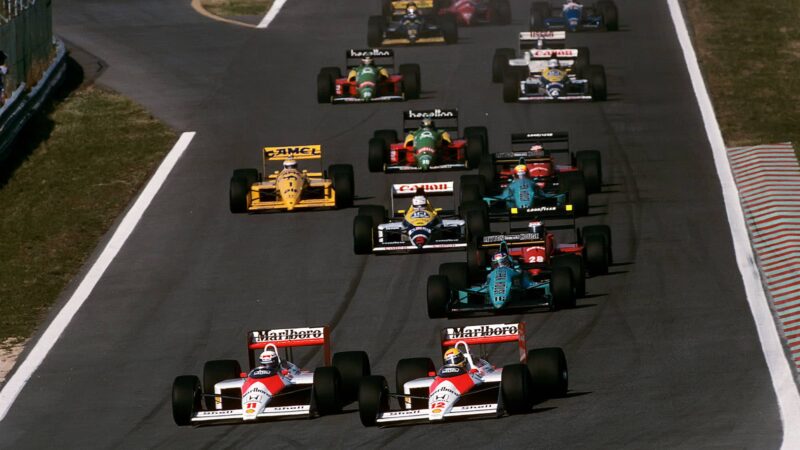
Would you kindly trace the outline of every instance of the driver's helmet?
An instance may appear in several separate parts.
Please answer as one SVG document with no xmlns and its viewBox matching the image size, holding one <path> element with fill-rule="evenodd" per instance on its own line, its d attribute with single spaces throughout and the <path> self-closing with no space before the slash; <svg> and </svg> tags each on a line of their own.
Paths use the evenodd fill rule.
<svg viewBox="0 0 800 450">
<path fill-rule="evenodd" d="M 526 165 L 524 164 L 518 164 L 518 165 L 514 167 L 514 173 L 517 178 L 522 179 L 527 177 L 528 170 Z"/>
<path fill-rule="evenodd" d="M 542 235 L 544 231 L 544 226 L 543 222 L 539 221 L 532 221 L 528 223 L 528 228 L 531 233 Z"/>
<path fill-rule="evenodd" d="M 512 262 L 509 254 L 504 251 L 500 251 L 493 255 L 492 260 L 492 265 L 494 268 L 503 267 L 512 267 Z"/>
<path fill-rule="evenodd" d="M 259 357 L 260 365 L 265 367 L 269 369 L 274 369 L 278 367 L 279 363 L 279 358 L 276 352 L 272 350 L 264 350 Z"/>
<path fill-rule="evenodd" d="M 465 367 L 466 363 L 466 358 L 463 353 L 454 347 L 449 349 L 445 352 L 443 357 L 444 361 L 444 364 L 450 366 Z"/>
<path fill-rule="evenodd" d="M 548 62 L 548 68 L 552 68 L 551 69 L 555 68 L 559 68 L 560 66 L 557 58 L 551 58 Z"/>
<path fill-rule="evenodd" d="M 533 153 L 533 154 L 537 156 L 541 156 L 544 154 L 544 150 L 542 145 L 540 144 L 535 144 L 530 147 L 529 151 Z"/>
<path fill-rule="evenodd" d="M 284 170 L 291 169 L 297 169 L 297 161 L 291 158 L 289 159 L 284 160 L 283 164 L 283 168 Z"/>
<path fill-rule="evenodd" d="M 421 127 L 424 128 L 434 128 L 434 123 L 432 119 L 428 117 L 426 117 L 422 119 L 421 123 Z"/>
<path fill-rule="evenodd" d="M 362 63 L 362 65 L 367 66 L 372 66 L 373 64 L 373 59 L 371 55 L 366 55 L 368 56 L 365 56 L 361 59 Z"/>
<path fill-rule="evenodd" d="M 427 200 L 425 196 L 423 195 L 415 195 L 412 199 L 412 208 L 415 210 L 424 210 L 427 204 Z"/>
<path fill-rule="evenodd" d="M 406 15 L 411 18 L 412 18 L 416 17 L 418 13 L 418 9 L 415 3 L 411 2 L 407 4 L 406 9 Z"/>
</svg>

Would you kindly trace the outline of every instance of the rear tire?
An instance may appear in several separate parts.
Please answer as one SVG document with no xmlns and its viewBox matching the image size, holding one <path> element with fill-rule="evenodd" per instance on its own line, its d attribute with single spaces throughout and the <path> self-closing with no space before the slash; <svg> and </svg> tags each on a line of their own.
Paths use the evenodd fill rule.
<svg viewBox="0 0 800 450">
<path fill-rule="evenodd" d="M 572 275 L 572 280 L 575 293 L 575 297 L 580 298 L 586 296 L 586 277 L 585 279 L 586 270 L 582 256 L 571 254 L 554 257 L 552 260 L 553 267 L 564 267 L 569 269 Z"/>
<path fill-rule="evenodd" d="M 568 193 L 568 202 L 573 206 L 573 210 L 576 216 L 584 216 L 588 214 L 589 207 L 588 202 L 588 197 L 585 183 L 582 174 L 574 172 L 568 172 L 559 175 L 560 191 Z"/>
<path fill-rule="evenodd" d="M 385 19 L 381 16 L 370 16 L 368 20 L 367 41 L 367 45 L 373 48 L 380 47 L 383 41 L 384 28 L 385 24 Z"/>
<path fill-rule="evenodd" d="M 576 152 L 576 163 L 577 167 L 583 175 L 586 184 L 587 192 L 591 194 L 600 192 L 602 187 L 602 174 L 601 155 L 599 151 L 595 150 L 585 150 Z"/>
<path fill-rule="evenodd" d="M 332 179 L 333 187 L 335 191 L 335 205 L 337 209 L 346 208 L 353 206 L 354 194 L 354 174 L 353 167 L 348 164 L 336 164 L 330 166 L 328 172 Z"/>
<path fill-rule="evenodd" d="M 317 80 L 317 97 L 318 103 L 331 103 L 334 93 L 334 82 L 331 76 L 327 73 L 321 71 L 318 75 Z"/>
<path fill-rule="evenodd" d="M 368 160 L 368 164 L 370 172 L 384 172 L 387 161 L 387 147 L 384 139 L 379 137 L 375 137 L 369 140 Z"/>
<path fill-rule="evenodd" d="M 179 376 L 174 379 L 172 390 L 172 412 L 175 423 L 179 426 L 186 426 L 191 425 L 191 420 L 195 413 L 201 409 L 201 404 L 202 392 L 199 378 L 195 376 Z"/>
<path fill-rule="evenodd" d="M 550 17 L 550 6 L 548 2 L 534 2 L 531 6 L 529 20 L 529 25 L 530 31 L 546 31 L 545 19 Z"/>
<path fill-rule="evenodd" d="M 427 308 L 429 318 L 433 319 L 446 317 L 451 294 L 447 276 L 437 275 L 428 276 L 427 287 Z"/>
<path fill-rule="evenodd" d="M 486 268 L 487 266 L 487 251 L 478 247 L 478 241 L 473 240 L 468 246 L 467 251 L 467 262 L 471 283 L 475 284 L 484 282 L 487 274 Z"/>
<path fill-rule="evenodd" d="M 420 96 L 421 87 L 420 68 L 418 64 L 404 64 L 399 66 L 399 72 L 403 78 L 402 81 L 403 90 L 406 99 L 418 99 Z"/>
<path fill-rule="evenodd" d="M 499 83 L 503 81 L 503 75 L 506 70 L 510 68 L 509 60 L 515 57 L 515 53 L 514 49 L 508 48 L 501 48 L 495 50 L 492 63 L 492 82 Z"/>
<path fill-rule="evenodd" d="M 592 225 L 583 227 L 582 231 L 582 235 L 585 243 L 586 238 L 591 235 L 598 234 L 602 236 L 605 243 L 606 253 L 608 257 L 608 261 L 609 265 L 613 264 L 613 256 L 612 245 L 611 230 L 608 225 Z"/>
<path fill-rule="evenodd" d="M 503 100 L 507 103 L 513 103 L 518 102 L 521 94 L 520 87 L 520 80 L 517 72 L 509 68 L 503 75 Z"/>
<path fill-rule="evenodd" d="M 338 371 L 335 367 L 318 367 L 313 374 L 313 393 L 317 411 L 321 416 L 335 414 L 341 412 L 342 401 L 341 392 L 341 377 Z"/>
<path fill-rule="evenodd" d="M 551 294 L 554 308 L 558 310 L 566 309 L 575 307 L 575 293 L 572 280 L 572 274 L 569 268 L 563 267 L 554 267 L 551 274 L 550 283 Z"/>
<path fill-rule="evenodd" d="M 358 407 L 360 422 L 366 427 L 376 426 L 378 416 L 382 413 L 389 410 L 389 392 L 387 383 L 385 377 L 381 376 L 369 376 L 363 378 L 359 387 L 358 400 Z"/>
<path fill-rule="evenodd" d="M 476 137 L 480 138 L 482 145 L 482 154 L 484 155 L 488 154 L 489 148 L 488 129 L 484 126 L 470 126 L 464 128 L 464 134 L 465 138 Z"/>
<path fill-rule="evenodd" d="M 504 409 L 509 415 L 522 414 L 529 412 L 532 407 L 532 400 L 533 396 L 531 378 L 529 370 L 524 364 L 510 364 L 503 367 L 500 386 L 501 395 Z"/>
<path fill-rule="evenodd" d="M 593 102 L 594 101 L 605 101 L 607 97 L 606 77 L 603 65 L 592 65 L 588 67 L 589 83 Z"/>
<path fill-rule="evenodd" d="M 433 361 L 429 358 L 420 357 L 416 358 L 407 358 L 399 360 L 396 366 L 396 394 L 404 394 L 404 386 L 407 382 L 421 378 L 428 377 L 431 372 L 435 372 L 435 367 Z M 415 399 L 409 399 L 411 404 L 411 409 L 422 409 L 427 408 L 428 404 L 427 400 Z M 400 409 L 406 409 L 406 397 L 397 397 Z"/>
<path fill-rule="evenodd" d="M 578 55 L 574 63 L 574 68 L 577 73 L 582 73 L 590 64 L 590 50 L 586 47 L 577 47 Z"/>
<path fill-rule="evenodd" d="M 487 191 L 492 190 L 494 186 L 496 178 L 496 173 L 494 165 L 491 156 L 487 156 L 481 163 L 478 168 L 479 175 L 483 178 L 485 186 Z"/>
<path fill-rule="evenodd" d="M 603 21 L 605 25 L 607 31 L 618 31 L 618 13 L 616 5 L 613 1 L 601 1 L 596 4 L 597 9 L 599 9 L 603 17 Z"/>
<path fill-rule="evenodd" d="M 359 385 L 364 377 L 371 375 L 370 363 L 367 353 L 363 351 L 349 351 L 347 352 L 338 352 L 333 354 L 332 363 L 333 367 L 338 371 L 341 380 L 340 387 L 341 400 L 343 405 L 357 400 Z"/>
<path fill-rule="evenodd" d="M 458 28 L 456 20 L 454 16 L 447 14 L 449 15 L 440 16 L 439 20 L 439 24 L 443 34 L 444 39 L 446 44 L 456 44 L 458 41 Z"/>
<path fill-rule="evenodd" d="M 595 234 L 584 237 L 584 249 L 583 249 L 586 260 L 588 271 L 591 276 L 604 275 L 608 273 L 609 261 L 604 238 L 601 235 Z"/>
<path fill-rule="evenodd" d="M 568 390 L 568 373 L 567 362 L 562 348 L 553 347 L 532 350 L 527 353 L 527 366 L 531 376 L 533 388 L 533 392 L 541 399 L 548 398 L 561 397 L 565 396 Z"/>
<path fill-rule="evenodd" d="M 479 136 L 475 135 L 466 138 L 466 150 L 467 164 L 470 169 L 478 168 L 482 157 L 485 153 L 483 140 Z"/>
<path fill-rule="evenodd" d="M 482 202 L 483 197 L 481 194 L 479 185 L 471 185 L 461 186 L 461 194 L 460 199 L 462 203 L 473 203 Z"/>
</svg>

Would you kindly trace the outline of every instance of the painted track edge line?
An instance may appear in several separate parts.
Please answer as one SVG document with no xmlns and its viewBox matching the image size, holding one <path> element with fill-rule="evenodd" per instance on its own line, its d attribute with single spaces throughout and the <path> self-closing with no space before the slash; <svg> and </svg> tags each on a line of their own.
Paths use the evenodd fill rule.
<svg viewBox="0 0 800 450">
<path fill-rule="evenodd" d="M 770 310 L 745 224 L 743 212 L 721 131 L 699 67 L 697 59 L 678 0 L 667 0 L 668 5 L 706 130 L 720 181 L 738 267 L 741 273 L 749 306 L 752 313 L 778 402 L 783 431 L 782 449 L 800 449 L 800 427 L 795 426 L 800 422 L 800 395 L 780 339 L 775 320 Z"/>
<path fill-rule="evenodd" d="M 269 10 L 258 25 L 257 24 L 256 28 L 263 29 L 267 28 L 275 18 L 283 7 L 287 0 L 275 0 Z"/>
<path fill-rule="evenodd" d="M 145 212 L 178 161 L 193 140 L 196 132 L 184 132 L 164 159 L 133 205 L 119 224 L 104 248 L 73 293 L 11 376 L 0 391 L 0 422 L 4 419 L 15 401 L 33 374 L 39 367 L 94 288 L 136 227 Z"/>
</svg>

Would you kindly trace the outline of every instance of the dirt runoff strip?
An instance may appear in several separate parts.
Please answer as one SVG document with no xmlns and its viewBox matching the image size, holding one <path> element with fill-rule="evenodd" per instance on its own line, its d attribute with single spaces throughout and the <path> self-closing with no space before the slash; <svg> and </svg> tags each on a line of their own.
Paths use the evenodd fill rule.
<svg viewBox="0 0 800 450">
<path fill-rule="evenodd" d="M 264 15 L 272 5 L 273 0 L 199 0 L 203 7 L 209 12 L 216 15 L 226 17 L 249 16 L 255 16 Z"/>
</svg>

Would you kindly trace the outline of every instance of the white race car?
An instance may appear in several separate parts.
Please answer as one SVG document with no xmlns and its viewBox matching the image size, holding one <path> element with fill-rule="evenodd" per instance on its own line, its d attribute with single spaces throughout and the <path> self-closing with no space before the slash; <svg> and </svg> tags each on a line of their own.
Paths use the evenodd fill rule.
<svg viewBox="0 0 800 450">
<path fill-rule="evenodd" d="M 342 406 L 355 400 L 361 378 L 370 374 L 369 360 L 365 352 L 357 351 L 335 353 L 331 359 L 329 332 L 328 327 L 253 330 L 248 333 L 249 372 L 242 372 L 237 360 L 218 360 L 205 362 L 202 384 L 198 377 L 191 375 L 177 376 L 173 382 L 172 397 L 173 419 L 180 426 L 212 422 L 245 422 L 289 416 L 311 417 L 338 413 Z M 290 362 L 296 347 L 323 346 L 324 365 L 312 371 L 302 369 Z M 279 357 L 279 349 L 284 349 L 284 357 Z M 256 354 L 260 355 L 257 365 Z"/>
<path fill-rule="evenodd" d="M 363 377 L 358 394 L 359 415 L 363 425 L 370 426 L 410 422 L 435 422 L 472 416 L 485 416 L 498 417 L 504 414 L 519 414 L 529 411 L 535 401 L 565 395 L 569 386 L 566 359 L 561 348 L 546 348 L 527 351 L 524 322 L 448 328 L 442 330 L 442 349 L 454 348 L 467 359 L 463 365 L 443 365 L 437 373 L 430 358 L 412 358 L 399 361 L 396 370 L 396 392 L 391 392 L 384 376 Z M 515 342 L 519 347 L 520 362 L 498 368 L 473 351 L 477 345 Z M 390 410 L 390 398 L 398 398 L 400 410 Z"/>
</svg>

